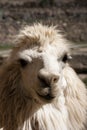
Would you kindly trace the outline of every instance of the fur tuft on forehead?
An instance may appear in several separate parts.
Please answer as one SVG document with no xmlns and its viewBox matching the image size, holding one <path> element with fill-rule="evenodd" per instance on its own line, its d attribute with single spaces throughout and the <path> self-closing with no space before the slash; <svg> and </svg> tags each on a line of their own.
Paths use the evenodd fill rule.
<svg viewBox="0 0 87 130">
<path fill-rule="evenodd" d="M 35 24 L 32 26 L 28 26 L 24 27 L 24 29 L 20 31 L 18 36 L 16 38 L 15 46 L 18 47 L 22 48 L 21 47 L 24 49 L 25 48 L 29 48 L 35 46 L 43 46 L 47 44 L 54 44 L 56 43 L 60 45 L 58 46 L 63 46 L 61 47 L 65 46 L 65 43 L 67 43 L 65 39 L 64 40 L 63 35 L 61 35 L 59 30 L 56 29 L 56 26 L 50 26 L 50 27 L 46 25 L 44 25 L 37 23 L 39 24 Z"/>
</svg>

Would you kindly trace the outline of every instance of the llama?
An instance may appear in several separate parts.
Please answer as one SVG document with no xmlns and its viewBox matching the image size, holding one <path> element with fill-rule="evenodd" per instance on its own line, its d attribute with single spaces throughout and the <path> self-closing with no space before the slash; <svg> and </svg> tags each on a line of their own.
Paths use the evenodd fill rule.
<svg viewBox="0 0 87 130">
<path fill-rule="evenodd" d="M 70 58 L 70 44 L 63 37 L 57 29 L 53 26 L 50 27 L 46 25 L 39 24 L 35 24 L 32 26 L 27 26 L 22 30 L 20 31 L 18 36 L 16 37 L 15 44 L 8 58 L 2 66 L 0 70 L 0 127 L 4 130 L 86 130 L 86 120 L 87 98 L 87 91 L 85 86 L 83 82 L 79 78 L 73 69 L 69 66 L 68 61 Z"/>
</svg>

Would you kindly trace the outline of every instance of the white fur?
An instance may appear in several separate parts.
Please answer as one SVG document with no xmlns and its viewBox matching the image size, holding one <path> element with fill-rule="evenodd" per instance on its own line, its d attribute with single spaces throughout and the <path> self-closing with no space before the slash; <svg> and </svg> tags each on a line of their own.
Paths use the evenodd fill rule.
<svg viewBox="0 0 87 130">
<path fill-rule="evenodd" d="M 27 31 L 22 32 L 24 33 L 26 32 L 27 37 L 29 35 L 31 36 L 29 37 L 34 37 L 34 34 L 37 38 L 39 34 L 39 40 L 41 43 L 42 45 L 40 54 L 37 49 L 27 50 L 21 52 L 21 57 L 30 56 L 26 58 L 28 58 L 32 57 L 32 59 L 35 58 L 42 58 L 44 62 L 44 68 L 41 70 L 43 71 L 47 74 L 51 74 L 52 73 L 61 77 L 56 85 L 57 86 L 56 91 L 58 91 L 58 95 L 53 103 L 45 105 L 36 112 L 33 116 L 33 120 L 32 122 L 34 126 L 35 124 L 35 120 L 37 120 L 39 125 L 39 130 L 82 130 L 85 121 L 86 109 L 87 105 L 86 100 L 87 102 L 86 95 L 86 90 L 83 83 L 81 81 L 76 74 L 67 64 L 63 64 L 61 61 L 62 57 L 64 53 L 68 52 L 68 46 L 65 42 L 64 40 L 56 31 L 54 32 L 55 36 L 53 35 L 50 38 L 45 36 L 45 33 L 46 29 L 48 29 L 50 33 L 50 29 L 46 28 L 44 26 L 43 31 L 42 30 L 42 26 L 40 25 L 38 30 L 36 29 L 33 31 L 32 32 L 34 33 L 28 32 L 28 28 L 24 29 Z M 24 127 L 23 130 L 25 130 L 26 122 L 29 126 L 29 130 L 32 130 L 31 121 L 32 117 L 24 123 Z M 40 28 L 43 34 L 39 31 Z M 82 90 L 82 95 L 81 92 L 79 89 L 80 89 Z M 49 44 L 52 42 L 54 44 Z M 36 25 L 35 28 L 38 28 Z M 79 100 L 78 98 L 79 96 Z"/>
<path fill-rule="evenodd" d="M 61 61 L 57 61 L 60 59 L 60 56 L 58 60 L 58 53 L 55 48 L 54 52 L 50 45 L 46 48 L 44 52 L 39 54 L 40 53 L 35 51 L 37 50 L 27 50 L 21 53 L 21 54 L 26 55 L 33 58 L 42 57 L 43 60 L 44 58 L 44 65 L 45 67 L 43 71 L 46 71 L 47 74 L 52 73 L 58 75 L 60 75 L 60 78 L 57 84 L 56 84 L 58 88 L 59 93 L 58 94 L 58 98 L 56 98 L 56 101 L 55 101 L 51 104 L 44 105 L 43 107 L 36 112 L 33 116 L 34 120 L 36 120 L 37 118 L 39 125 L 39 130 L 51 130 L 49 129 L 56 130 L 80 130 L 80 128 L 78 122 L 79 118 L 81 118 L 79 114 L 76 121 L 75 119 L 75 121 L 73 125 L 73 123 L 72 121 L 74 121 L 72 118 L 70 122 L 68 110 L 66 102 L 66 98 L 64 92 L 67 87 L 68 90 L 68 88 L 67 84 L 73 84 L 73 88 L 71 89 L 69 93 L 73 93 L 71 92 L 75 90 L 71 90 L 73 89 L 77 89 L 77 94 L 78 92 L 78 87 L 80 86 L 77 86 L 79 80 L 77 76 L 70 71 L 71 72 L 68 72 L 64 73 L 65 70 L 64 71 L 60 71 L 63 69 L 63 67 Z M 26 122 L 29 126 L 29 130 L 32 130 L 31 121 L 31 119 L 30 119 L 25 122 L 23 130 L 25 130 Z M 67 75 L 68 75 L 70 79 L 71 76 L 71 79 L 69 81 L 66 80 L 68 80 L 66 76 Z M 35 121 L 32 121 L 33 125 L 35 125 Z M 82 112 L 84 110 L 80 110 L 81 114 Z M 73 119 L 75 117 L 76 115 L 73 115 Z M 68 68 L 68 65 L 66 65 L 66 68 Z M 73 103 L 72 107 L 74 105 L 74 101 Z M 72 80 L 72 79 L 73 76 L 74 80 Z M 80 105 L 79 103 L 78 101 L 78 105 Z M 54 54 L 52 53 L 53 51 L 54 53 Z M 73 100 L 78 100 L 76 99 L 75 99 Z M 70 74 L 65 74 L 68 73 Z M 68 99 L 68 94 L 67 97 Z M 79 112 L 79 107 L 78 110 Z M 76 126 L 72 126 L 74 125 L 75 125 Z M 32 51 L 32 55 L 31 53 Z M 64 66 L 64 70 L 65 68 Z M 66 82 L 70 82 L 68 83 Z M 76 107 L 78 107 L 77 105 Z M 72 114 L 74 114 L 73 112 Z M 76 112 L 75 114 L 77 114 Z"/>
<path fill-rule="evenodd" d="M 16 46 L 22 46 L 21 43 L 23 43 L 23 40 L 31 42 L 31 41 L 35 42 L 37 41 L 39 45 L 39 48 L 37 45 L 33 48 L 29 48 L 22 50 L 18 52 L 18 58 L 22 58 L 30 62 L 31 62 L 36 58 L 40 59 L 43 61 L 43 65 L 44 67 L 39 70 L 49 76 L 52 74 L 59 76 L 59 80 L 58 81 L 55 85 L 53 90 L 56 96 L 55 100 L 49 103 L 44 104 L 44 106 L 42 103 L 42 107 L 32 115 L 29 119 L 24 122 L 23 130 L 33 130 L 32 125 L 36 127 L 36 123 L 37 121 L 38 125 L 39 128 L 34 129 L 37 130 L 87 130 L 84 128 L 84 124 L 86 121 L 87 99 L 87 92 L 85 86 L 74 71 L 68 64 L 64 63 L 63 64 L 62 58 L 65 53 L 68 53 L 69 49 L 69 45 L 65 43 L 67 42 L 66 41 L 59 32 L 54 28 L 56 27 L 49 27 L 39 24 L 36 25 L 27 27 L 19 33 L 16 43 Z M 27 81 L 26 83 L 29 88 L 29 82 Z M 33 88 L 28 89 L 33 91 L 30 92 L 34 92 Z M 42 90 L 44 94 L 44 92 L 46 90 Z M 28 71 L 27 69 L 26 72 Z M 25 72 L 24 70 L 23 73 Z M 35 96 L 37 95 L 32 95 Z"/>
</svg>

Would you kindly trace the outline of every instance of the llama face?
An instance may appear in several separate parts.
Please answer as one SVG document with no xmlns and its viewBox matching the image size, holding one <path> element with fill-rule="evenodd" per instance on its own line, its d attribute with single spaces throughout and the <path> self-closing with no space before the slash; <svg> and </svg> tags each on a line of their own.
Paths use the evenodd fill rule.
<svg viewBox="0 0 87 130">
<path fill-rule="evenodd" d="M 67 51 L 65 47 L 61 48 L 61 46 L 57 46 L 57 44 L 49 44 L 49 43 L 42 47 L 40 47 L 36 46 L 31 49 L 27 49 L 23 50 L 19 53 L 19 59 L 21 66 L 21 70 L 22 76 L 23 86 L 27 95 L 28 98 L 28 96 L 32 98 L 40 102 L 46 103 L 44 102 L 50 102 L 60 95 L 62 88 L 63 90 L 66 86 L 66 82 L 63 76 L 62 72 L 66 65 L 66 60 L 67 62 L 68 56 Z"/>
<path fill-rule="evenodd" d="M 66 84 L 66 82 L 63 76 L 63 69 L 64 69 L 66 65 L 66 61 L 68 58 L 68 45 L 65 40 L 55 27 L 51 27 L 40 25 L 42 24 L 38 24 L 33 26 L 26 26 L 23 31 L 22 29 L 17 38 L 16 45 L 17 45 L 15 49 L 13 49 L 13 52 L 11 56 L 11 59 L 13 59 L 17 58 L 17 61 L 20 61 L 21 69 L 22 80 L 23 84 L 22 85 L 24 89 L 23 92 L 25 92 L 28 98 L 29 97 L 30 97 L 40 102 L 47 103 L 45 102 L 50 102 L 60 95 L 62 89 L 63 90 L 65 88 Z"/>
</svg>

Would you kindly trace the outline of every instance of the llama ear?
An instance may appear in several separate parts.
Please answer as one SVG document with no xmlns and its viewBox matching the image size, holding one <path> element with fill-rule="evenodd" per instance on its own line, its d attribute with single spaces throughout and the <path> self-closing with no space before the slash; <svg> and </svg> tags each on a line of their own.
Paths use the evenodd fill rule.
<svg viewBox="0 0 87 130">
<path fill-rule="evenodd" d="M 28 63 L 28 61 L 24 59 L 21 58 L 18 60 L 22 68 L 26 67 L 26 66 Z"/>
</svg>

